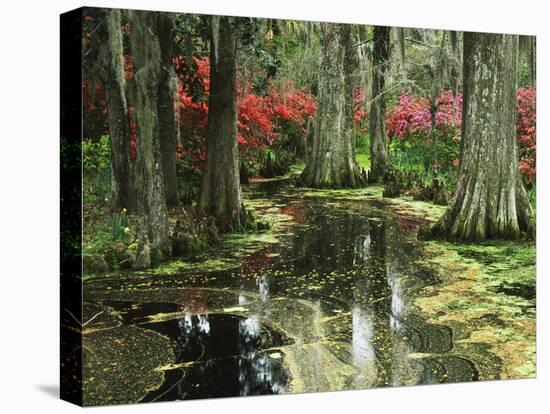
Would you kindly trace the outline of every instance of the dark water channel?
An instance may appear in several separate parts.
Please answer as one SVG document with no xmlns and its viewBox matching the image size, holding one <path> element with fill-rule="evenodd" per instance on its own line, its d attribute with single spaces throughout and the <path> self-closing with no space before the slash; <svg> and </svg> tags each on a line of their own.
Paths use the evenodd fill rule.
<svg viewBox="0 0 550 414">
<path fill-rule="evenodd" d="M 253 188 L 248 196 L 253 202 L 269 199 L 272 203 L 257 210 L 268 212 L 278 211 L 290 220 L 278 237 L 280 242 L 269 244 L 244 257 L 237 268 L 209 272 L 195 271 L 192 279 L 187 275 L 152 277 L 148 287 L 129 294 L 123 292 L 105 294 L 101 303 L 121 314 L 123 325 L 134 325 L 157 332 L 171 340 L 175 357 L 173 366 L 164 370 L 165 380 L 161 387 L 148 393 L 141 401 L 153 401 L 292 392 L 327 391 L 347 389 L 477 380 L 477 370 L 469 360 L 453 354 L 453 333 L 449 327 L 427 323 L 411 309 L 412 301 L 425 287 L 439 283 L 436 275 L 422 263 L 423 254 L 414 237 L 415 224 L 393 217 L 383 203 L 376 201 L 348 200 L 324 194 L 301 196 L 299 191 L 290 186 L 270 184 Z M 101 284 L 97 284 L 96 295 L 101 298 Z"/>
</svg>

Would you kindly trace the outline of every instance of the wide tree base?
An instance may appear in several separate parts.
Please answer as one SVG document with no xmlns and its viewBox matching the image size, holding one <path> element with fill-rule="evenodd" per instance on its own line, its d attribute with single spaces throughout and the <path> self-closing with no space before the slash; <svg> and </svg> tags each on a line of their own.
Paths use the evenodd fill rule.
<svg viewBox="0 0 550 414">
<path fill-rule="evenodd" d="M 372 182 L 374 184 L 379 183 L 383 183 L 384 185 L 383 197 L 392 198 L 401 197 L 402 186 L 400 174 L 395 170 L 389 166 L 386 171 L 384 175 L 382 180 L 370 180 L 371 176 L 369 174 L 369 182 Z"/>
<path fill-rule="evenodd" d="M 138 244 L 135 260 L 133 268 L 138 269 L 145 269 L 150 268 L 171 257 L 171 247 L 168 240 L 162 245 L 153 245 L 146 240 Z"/>
<path fill-rule="evenodd" d="M 266 230 L 270 228 L 269 223 L 256 220 L 251 211 L 247 211 L 243 204 L 241 207 L 231 215 L 217 215 L 206 210 L 202 210 L 203 217 L 210 217 L 212 220 L 219 233 L 246 233 Z"/>
<path fill-rule="evenodd" d="M 298 179 L 298 184 L 305 187 L 318 188 L 324 188 L 328 189 L 333 188 L 362 188 L 367 186 L 367 178 L 365 172 L 356 166 L 342 173 L 322 174 L 310 167 L 306 167 Z"/>
<path fill-rule="evenodd" d="M 251 229 L 254 218 L 251 212 L 246 211 L 243 205 L 242 205 L 238 212 L 231 217 L 223 217 L 218 219 L 219 228 L 222 233 L 244 233 Z"/>
<path fill-rule="evenodd" d="M 420 227 L 418 234 L 418 239 L 423 241 L 436 240 L 441 240 L 463 242 L 478 242 L 488 240 L 535 240 L 535 230 L 533 225 L 525 229 L 516 228 L 508 231 L 491 234 L 484 234 L 462 235 L 454 233 L 450 228 L 444 226 L 439 222 L 432 225 L 427 224 Z"/>
<path fill-rule="evenodd" d="M 387 157 L 383 157 L 386 161 L 378 161 L 376 168 L 373 164 L 368 172 L 368 183 L 373 185 L 380 184 L 385 184 L 392 180 L 396 177 L 397 173 L 393 166 Z M 378 155 L 379 158 L 383 156 Z M 371 157 L 375 156 L 371 154 Z"/>
<path fill-rule="evenodd" d="M 534 214 L 524 193 L 521 193 L 517 200 L 511 200 L 502 211 L 507 211 L 508 214 L 491 215 L 492 211 L 486 202 L 473 206 L 465 207 L 463 198 L 453 200 L 452 204 L 438 221 L 431 225 L 425 225 L 420 228 L 418 234 L 418 240 L 440 240 L 470 242 L 477 242 L 492 239 L 510 240 L 527 239 L 534 239 L 536 230 Z"/>
</svg>

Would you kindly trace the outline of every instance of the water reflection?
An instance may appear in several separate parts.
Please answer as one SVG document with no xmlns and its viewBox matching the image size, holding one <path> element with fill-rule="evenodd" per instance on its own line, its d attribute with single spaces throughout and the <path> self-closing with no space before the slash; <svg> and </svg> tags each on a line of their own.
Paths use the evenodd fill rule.
<svg viewBox="0 0 550 414">
<path fill-rule="evenodd" d="M 297 231 L 292 242 L 292 249 L 284 252 L 286 260 L 293 262 L 298 273 L 306 273 L 312 271 L 328 272 L 347 269 L 353 266 L 356 259 L 355 247 L 353 241 L 363 236 L 368 228 L 368 222 L 357 215 L 349 212 L 344 212 L 327 209 L 320 204 L 316 204 L 305 222 L 305 226 Z"/>
<path fill-rule="evenodd" d="M 353 307 L 352 316 L 352 355 L 353 365 L 358 368 L 358 375 L 354 378 L 354 382 L 359 386 L 363 385 L 365 378 L 371 377 L 371 373 L 375 368 L 374 364 L 375 360 L 375 353 L 372 343 L 374 334 L 372 321 L 364 309 L 357 305 Z"/>
<path fill-rule="evenodd" d="M 176 358 L 176 367 L 166 372 L 166 380 L 162 386 L 145 397 L 142 401 L 152 401 L 200 398 L 218 396 L 248 395 L 277 393 L 284 389 L 288 381 L 288 375 L 279 361 L 270 357 L 266 349 L 286 345 L 289 341 L 282 333 L 263 325 L 257 316 L 244 317 L 222 314 L 212 314 L 192 315 L 187 313 L 180 319 L 151 323 L 146 325 L 148 329 L 152 329 L 173 339 Z M 177 367 L 178 362 L 185 365 L 181 368 Z"/>
<path fill-rule="evenodd" d="M 328 238 L 336 249 L 327 254 L 338 256 L 337 260 L 324 264 L 325 277 L 335 271 L 346 271 L 354 276 L 350 278 L 339 278 L 331 296 L 337 291 L 339 296 L 351 306 L 351 353 L 352 363 L 359 371 L 354 381 L 358 387 L 366 380 L 375 374 L 377 386 L 397 385 L 403 382 L 411 370 L 411 364 L 406 355 L 414 350 L 407 335 L 409 328 L 402 324 L 407 312 L 401 274 L 408 273 L 408 264 L 404 263 L 403 257 L 408 247 L 399 242 L 399 230 L 394 222 L 385 217 L 376 217 L 370 221 L 350 213 L 331 217 L 331 224 L 326 224 L 321 220 L 315 234 L 325 243 Z M 311 241 L 302 252 L 305 257 L 314 256 L 318 241 Z M 345 248 L 346 239 L 352 247 Z"/>
<path fill-rule="evenodd" d="M 418 338 L 425 334 L 411 323 L 408 307 L 408 288 L 426 282 L 415 275 L 419 274 L 417 248 L 403 234 L 399 226 L 382 207 L 371 208 L 355 203 L 335 207 L 327 205 L 326 200 L 312 199 L 299 204 L 306 213 L 291 231 L 283 244 L 268 250 L 246 258 L 247 265 L 232 275 L 231 284 L 236 294 L 231 307 L 238 306 L 240 315 L 214 314 L 184 315 L 178 322 L 178 361 L 196 361 L 194 365 L 186 369 L 184 378 L 178 386 L 180 398 L 199 398 L 203 396 L 244 395 L 280 393 L 289 387 L 289 364 L 293 362 L 293 373 L 307 373 L 300 380 L 307 384 L 306 391 L 422 383 L 434 380 L 429 370 L 423 369 L 422 363 L 407 357 L 411 352 L 418 352 L 425 340 Z M 272 323 L 287 332 L 296 344 L 290 349 L 279 349 L 290 342 L 282 333 L 273 330 Z M 224 273 L 219 271 L 215 277 L 223 287 Z M 334 360 L 343 373 L 330 372 Z M 287 206 L 297 201 L 287 199 L 280 202 Z M 277 258 L 266 262 L 266 257 Z"/>
<path fill-rule="evenodd" d="M 204 355 L 205 348 L 210 332 L 210 324 L 208 314 L 200 314 L 193 316 L 188 312 L 186 312 L 184 317 L 178 320 L 177 323 L 179 330 L 177 337 L 177 351 L 176 362 L 183 362 L 187 361 L 195 355 L 200 354 L 199 359 Z"/>
<path fill-rule="evenodd" d="M 354 254 L 353 265 L 357 265 L 362 264 L 368 261 L 369 255 L 370 242 L 371 242 L 369 233 L 365 235 L 359 236 L 356 240 Z"/>
<path fill-rule="evenodd" d="M 240 340 L 239 344 L 241 357 L 238 362 L 238 378 L 240 386 L 239 395 L 251 395 L 273 393 L 278 393 L 280 388 L 284 384 L 280 375 L 274 375 L 277 371 L 273 361 L 268 358 L 265 353 L 259 352 L 257 346 L 258 342 L 263 342 L 262 333 L 262 328 L 256 316 L 239 321 L 239 336 Z"/>
<path fill-rule="evenodd" d="M 394 385 L 403 381 L 405 371 L 410 370 L 410 362 L 406 355 L 413 350 L 408 332 L 409 328 L 402 323 L 408 311 L 402 281 L 403 275 L 411 273 L 408 262 L 408 255 L 414 255 L 410 246 L 403 242 L 398 225 L 386 215 L 372 216 L 368 220 L 365 216 L 343 208 L 335 211 L 318 204 L 309 216 L 305 227 L 294 236 L 293 243 L 282 261 L 294 263 L 294 274 L 306 274 L 301 283 L 296 283 L 295 276 L 290 275 L 285 278 L 275 277 L 272 288 L 287 295 L 294 294 L 312 301 L 322 300 L 325 313 L 348 306 L 350 314 L 350 328 L 351 364 L 358 370 L 353 382 L 358 386 L 364 385 L 367 379 L 375 377 L 377 386 Z"/>
<path fill-rule="evenodd" d="M 256 279 L 256 283 L 258 287 L 259 294 L 262 302 L 266 302 L 269 296 L 269 283 L 268 279 L 266 275 L 262 275 Z"/>
<path fill-rule="evenodd" d="M 394 331 L 398 333 L 402 333 L 403 327 L 401 320 L 405 315 L 406 311 L 404 300 L 402 294 L 403 294 L 399 280 L 399 275 L 393 272 L 388 271 L 388 282 L 391 292 L 391 302 L 389 318 L 390 322 L 390 326 Z"/>
</svg>

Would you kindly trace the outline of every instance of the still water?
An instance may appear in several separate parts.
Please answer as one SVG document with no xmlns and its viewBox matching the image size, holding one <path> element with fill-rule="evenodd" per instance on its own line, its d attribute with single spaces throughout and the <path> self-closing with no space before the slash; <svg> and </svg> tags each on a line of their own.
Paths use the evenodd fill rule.
<svg viewBox="0 0 550 414">
<path fill-rule="evenodd" d="M 120 281 L 99 281 L 86 288 L 89 302 L 108 310 L 120 318 L 112 332 L 129 325 L 155 332 L 169 339 L 173 352 L 172 363 L 156 368 L 164 374 L 162 384 L 139 397 L 140 402 L 213 397 L 336 390 L 477 380 L 478 374 L 473 362 L 453 352 L 453 331 L 447 326 L 430 324 L 415 314 L 413 301 L 427 287 L 440 283 L 434 272 L 424 265 L 422 248 L 414 238 L 419 223 L 392 215 L 386 205 L 376 200 L 336 200 L 321 193 L 301 194 L 291 186 L 283 184 L 253 185 L 246 197 L 255 205 L 258 218 L 276 213 L 286 218 L 285 226 L 277 233 L 277 242 L 265 243 L 241 257 L 237 266 L 207 271 L 199 267 L 177 274 L 141 277 L 137 283 L 129 277 Z"/>
</svg>

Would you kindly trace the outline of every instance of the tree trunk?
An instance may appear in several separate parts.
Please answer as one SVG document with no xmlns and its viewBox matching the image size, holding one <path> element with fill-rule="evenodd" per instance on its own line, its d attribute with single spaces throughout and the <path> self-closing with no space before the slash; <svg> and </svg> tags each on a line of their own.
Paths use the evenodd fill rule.
<svg viewBox="0 0 550 414">
<path fill-rule="evenodd" d="M 157 17 L 157 29 L 160 46 L 161 62 L 161 66 L 159 78 L 158 105 L 159 129 L 160 143 L 166 201 L 168 206 L 173 206 L 177 205 L 176 158 L 176 135 L 174 101 L 174 96 L 172 82 L 175 76 L 172 61 L 173 57 L 174 31 L 174 25 L 173 18 L 167 13 L 159 13 Z"/>
<path fill-rule="evenodd" d="M 201 189 L 200 206 L 203 211 L 215 217 L 216 221 L 222 231 L 241 231 L 246 225 L 246 216 L 242 203 L 239 174 L 237 130 L 236 60 L 237 38 L 236 23 L 232 18 L 213 16 L 211 24 L 210 73 L 210 90 L 207 135 L 207 153 L 203 173 Z"/>
<path fill-rule="evenodd" d="M 537 88 L 537 39 L 535 36 L 531 36 L 531 46 L 529 49 L 529 75 L 531 79 L 531 86 Z"/>
<path fill-rule="evenodd" d="M 388 152 L 388 142 L 385 125 L 385 118 L 386 108 L 384 92 L 385 84 L 385 74 L 388 64 L 390 53 L 390 27 L 375 26 L 373 33 L 374 46 L 373 55 L 372 78 L 372 103 L 370 109 L 370 151 L 371 167 L 369 176 L 369 180 L 373 182 L 378 182 L 382 180 L 385 172 L 391 165 Z"/>
<path fill-rule="evenodd" d="M 527 66 L 528 74 L 527 84 L 530 86 L 536 87 L 536 74 L 535 53 L 536 49 L 535 36 L 521 35 L 519 37 L 519 62 L 521 63 L 525 62 Z"/>
<path fill-rule="evenodd" d="M 532 86 L 536 88 L 536 38 L 535 36 L 531 36 L 531 41 L 529 57 L 530 80 Z"/>
<path fill-rule="evenodd" d="M 134 104 L 137 130 L 136 184 L 137 188 L 138 222 L 137 234 L 138 246 L 135 267 L 140 268 L 148 267 L 169 256 L 170 250 L 162 165 L 159 137 L 159 130 L 157 92 L 159 87 L 160 65 L 160 47 L 158 39 L 153 31 L 156 27 L 155 13 L 129 10 L 128 14 L 132 32 L 130 39 L 130 48 L 134 58 L 135 76 L 135 100 Z"/>
<path fill-rule="evenodd" d="M 306 164 L 310 162 L 314 146 L 315 133 L 315 129 L 314 118 L 310 116 L 307 120 L 306 132 L 304 137 L 305 143 L 305 155 L 304 160 Z"/>
<path fill-rule="evenodd" d="M 301 176 L 301 182 L 305 185 L 318 188 L 331 187 L 350 187 L 354 188 L 363 186 L 365 181 L 355 161 L 353 142 L 353 96 L 352 83 L 350 71 L 354 66 L 351 61 L 354 54 L 351 44 L 351 27 L 347 25 L 327 23 L 321 23 L 321 52 L 318 101 L 313 147 L 312 153 L 308 158 L 308 162 Z"/>
<path fill-rule="evenodd" d="M 452 240 L 476 241 L 492 238 L 518 239 L 523 233 L 530 235 L 534 233 L 533 213 L 519 172 L 515 125 L 515 109 L 516 65 L 518 38 L 513 35 L 474 33 L 464 33 L 464 103 L 461 151 L 460 174 L 456 192 L 450 207 L 436 224 L 429 229 L 424 228 L 419 236 L 425 238 L 440 238 Z"/>
<path fill-rule="evenodd" d="M 395 28 L 396 32 L 397 41 L 399 56 L 401 77 L 402 76 L 405 80 L 407 75 L 406 72 L 406 59 L 405 36 L 405 28 L 399 27 Z"/>
<path fill-rule="evenodd" d="M 462 64 L 461 53 L 459 41 L 459 33 L 456 31 L 450 31 L 449 34 L 451 46 L 451 50 L 452 54 L 451 61 L 450 73 L 451 79 L 451 85 L 454 99 L 455 113 L 458 113 L 458 94 L 461 88 L 462 72 L 461 74 Z"/>
<path fill-rule="evenodd" d="M 126 97 L 126 82 L 124 74 L 123 41 L 121 26 L 120 10 L 112 9 L 106 15 L 108 39 L 107 40 L 105 62 L 105 90 L 108 106 L 108 118 L 111 153 L 111 205 L 114 210 L 120 210 L 124 208 L 132 210 L 136 208 L 136 199 L 135 188 L 132 176 L 132 169 L 128 109 Z"/>
</svg>

